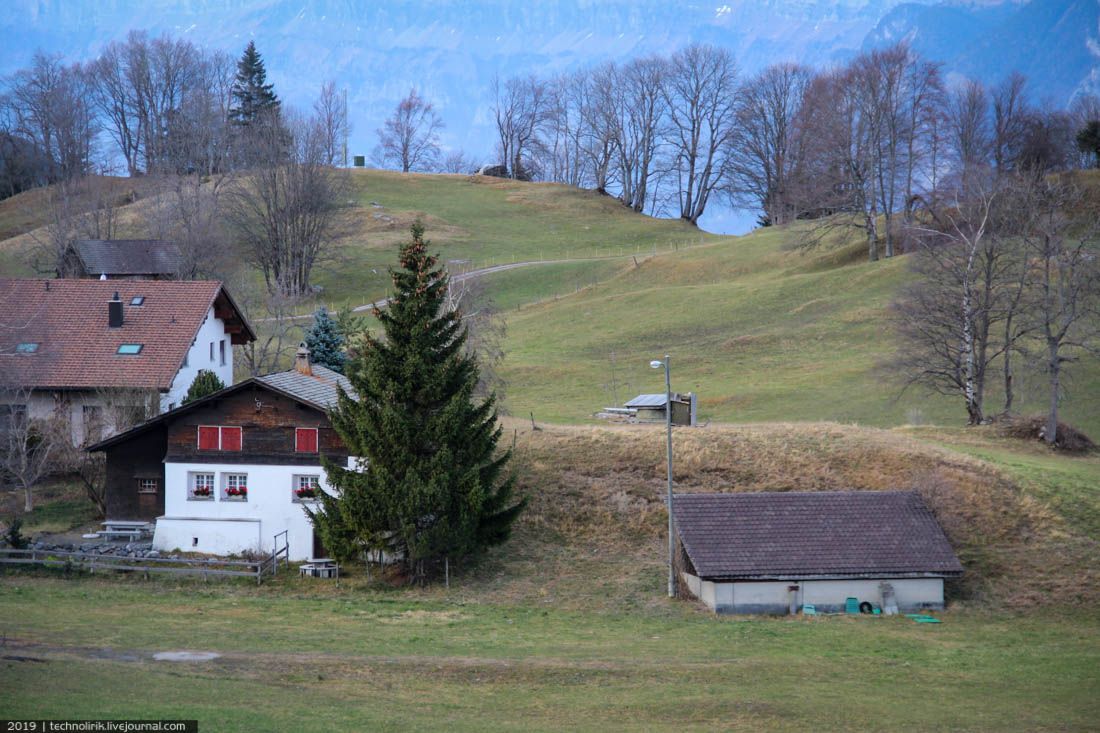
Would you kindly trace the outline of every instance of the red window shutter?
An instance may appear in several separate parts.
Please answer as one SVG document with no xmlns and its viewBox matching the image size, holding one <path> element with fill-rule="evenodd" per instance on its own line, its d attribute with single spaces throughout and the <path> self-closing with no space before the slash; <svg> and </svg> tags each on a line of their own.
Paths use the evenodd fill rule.
<svg viewBox="0 0 1100 733">
<path fill-rule="evenodd" d="M 219 447 L 219 428 L 212 426 L 198 426 L 198 448 L 201 450 L 217 450 Z"/>
<path fill-rule="evenodd" d="M 296 452 L 318 453 L 318 429 L 314 428 L 296 428 Z"/>
<path fill-rule="evenodd" d="M 221 427 L 221 450 L 226 451 L 242 451 L 242 428 L 238 427 Z"/>
</svg>

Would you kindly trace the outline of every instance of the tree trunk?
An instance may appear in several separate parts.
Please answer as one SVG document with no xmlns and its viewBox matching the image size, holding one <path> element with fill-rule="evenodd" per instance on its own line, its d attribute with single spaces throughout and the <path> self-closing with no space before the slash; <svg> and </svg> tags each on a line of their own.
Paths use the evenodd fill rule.
<svg viewBox="0 0 1100 733">
<path fill-rule="evenodd" d="M 1044 435 L 1044 439 L 1048 445 L 1054 445 L 1057 438 L 1058 412 L 1058 403 L 1060 388 L 1060 361 L 1058 344 L 1048 339 L 1048 368 L 1050 372 L 1050 388 L 1048 413 Z"/>
<path fill-rule="evenodd" d="M 878 260 L 877 235 L 877 225 L 875 212 L 873 208 L 871 213 L 866 216 L 866 224 L 868 243 L 869 261 L 874 262 Z"/>
<path fill-rule="evenodd" d="M 29 513 L 33 511 L 33 496 L 31 487 L 28 486 L 24 488 L 25 499 L 24 508 L 24 513 Z"/>
<path fill-rule="evenodd" d="M 1014 388 L 1013 384 L 1014 378 L 1012 367 L 1011 354 L 1012 350 L 1011 345 L 1012 318 L 1010 314 L 1006 319 L 1005 330 L 1004 373 L 1004 389 L 1005 395 L 1004 410 L 1004 414 L 1010 414 L 1014 403 Z"/>
</svg>

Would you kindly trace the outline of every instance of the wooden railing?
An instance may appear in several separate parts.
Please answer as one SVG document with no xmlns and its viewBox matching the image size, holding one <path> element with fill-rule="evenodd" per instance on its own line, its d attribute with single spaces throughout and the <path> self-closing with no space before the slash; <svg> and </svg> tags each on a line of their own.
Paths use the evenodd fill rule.
<svg viewBox="0 0 1100 733">
<path fill-rule="evenodd" d="M 285 530 L 273 536 L 273 549 L 271 555 L 263 560 L 260 564 L 258 570 L 260 578 L 265 574 L 269 574 L 273 577 L 277 574 L 280 557 L 284 562 L 284 569 L 289 568 L 289 554 L 288 531 Z M 283 543 L 280 546 L 280 537 Z"/>
<path fill-rule="evenodd" d="M 93 572 L 106 570 L 198 576 L 205 580 L 211 577 L 254 577 L 259 585 L 266 573 L 274 574 L 274 568 L 269 568 L 267 564 L 285 555 L 288 548 L 284 545 L 282 552 L 260 561 L 233 560 L 195 558 L 141 558 L 70 551 L 0 548 L 0 565 L 36 565 L 57 569 Z"/>
</svg>

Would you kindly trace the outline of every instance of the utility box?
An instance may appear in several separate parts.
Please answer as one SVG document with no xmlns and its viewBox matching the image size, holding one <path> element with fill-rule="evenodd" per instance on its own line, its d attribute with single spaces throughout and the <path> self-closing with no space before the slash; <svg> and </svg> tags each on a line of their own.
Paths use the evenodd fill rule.
<svg viewBox="0 0 1100 733">
<path fill-rule="evenodd" d="M 697 426 L 697 419 L 696 406 L 697 402 L 695 393 L 688 393 L 686 394 L 674 394 L 671 404 L 672 410 L 671 417 L 671 421 L 673 425 L 693 426 Z"/>
<path fill-rule="evenodd" d="M 365 155 L 354 155 L 353 158 L 353 166 L 360 168 L 365 167 Z"/>
</svg>

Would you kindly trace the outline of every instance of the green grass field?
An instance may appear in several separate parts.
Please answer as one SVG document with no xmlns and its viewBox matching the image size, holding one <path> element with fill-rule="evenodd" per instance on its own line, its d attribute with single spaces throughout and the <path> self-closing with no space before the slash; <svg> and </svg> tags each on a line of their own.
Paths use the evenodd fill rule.
<svg viewBox="0 0 1100 733">
<path fill-rule="evenodd" d="M 1094 615 L 1062 613 L 1040 616 L 948 612 L 941 626 L 918 625 L 901 618 L 714 619 L 676 602 L 659 614 L 569 612 L 553 608 L 404 600 L 400 594 L 378 595 L 332 589 L 315 596 L 297 582 L 250 589 L 17 577 L 5 579 L 0 596 L 0 619 L 9 641 L 0 660 L 0 707 L 6 717 L 199 718 L 202 730 L 232 731 L 421 730 L 862 730 L 897 729 L 997 731 L 1087 730 L 1100 712 L 1100 624 Z M 224 656 L 212 661 L 184 663 L 153 661 L 154 652 L 179 649 L 216 650 Z"/>
</svg>

